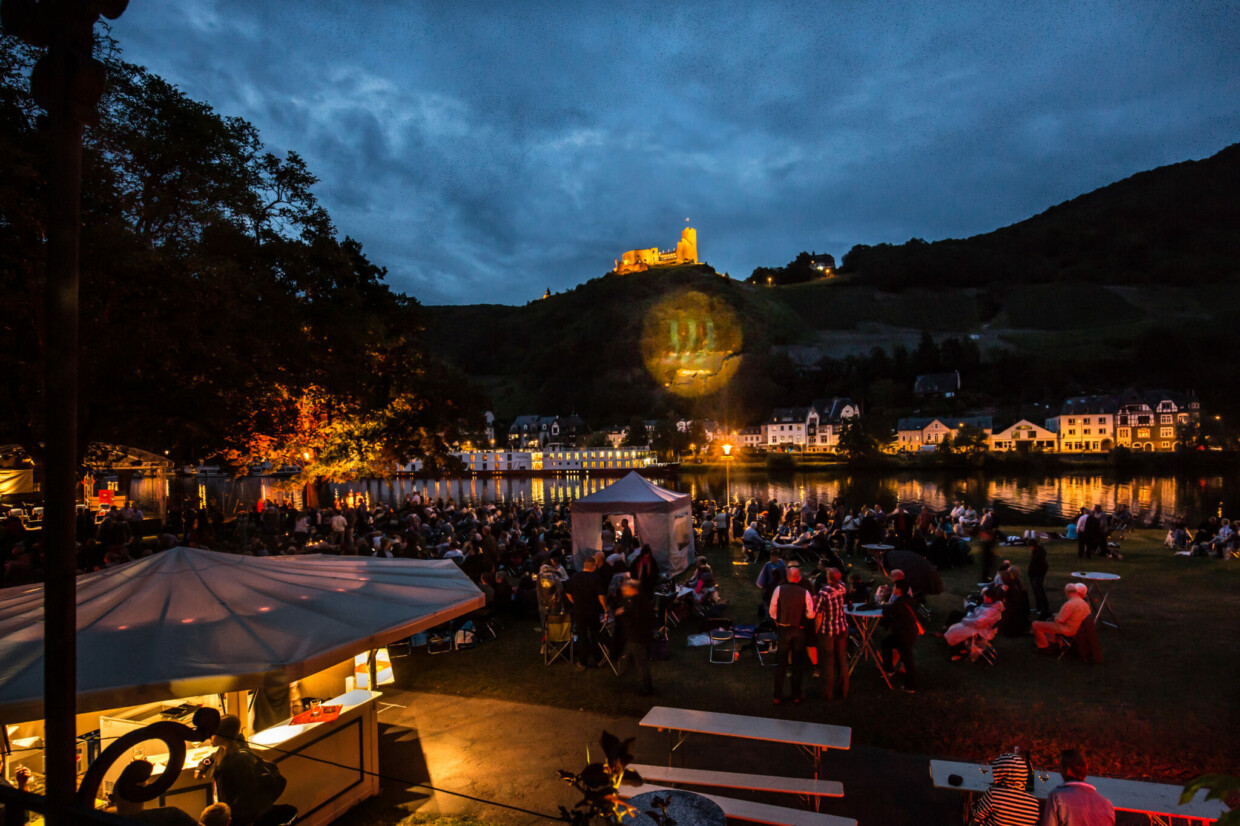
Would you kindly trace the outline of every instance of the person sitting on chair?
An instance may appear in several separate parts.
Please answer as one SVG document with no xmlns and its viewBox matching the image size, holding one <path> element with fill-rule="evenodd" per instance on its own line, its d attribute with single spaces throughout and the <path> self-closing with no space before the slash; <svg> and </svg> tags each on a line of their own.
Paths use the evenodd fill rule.
<svg viewBox="0 0 1240 826">
<path fill-rule="evenodd" d="M 1054 649 L 1050 644 L 1058 634 L 1067 637 L 1075 636 L 1082 622 L 1091 612 L 1091 608 L 1084 598 L 1087 588 L 1083 583 L 1068 583 L 1064 588 L 1066 600 L 1053 621 L 1035 621 L 1032 626 L 1036 647 L 1039 653 L 1054 653 Z"/>
<path fill-rule="evenodd" d="M 992 640 L 998 631 L 997 627 L 1003 615 L 1004 609 L 1001 590 L 994 586 L 989 586 L 983 592 L 983 603 L 975 607 L 960 621 L 950 626 L 944 634 L 944 638 L 950 648 L 951 660 L 956 661 L 968 656 L 970 647 L 969 642 L 976 637 L 986 641 Z"/>
</svg>

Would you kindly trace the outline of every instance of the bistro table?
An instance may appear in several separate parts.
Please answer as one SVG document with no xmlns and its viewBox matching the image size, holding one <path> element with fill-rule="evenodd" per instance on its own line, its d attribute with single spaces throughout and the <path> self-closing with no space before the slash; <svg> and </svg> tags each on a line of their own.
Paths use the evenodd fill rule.
<svg viewBox="0 0 1240 826">
<path fill-rule="evenodd" d="M 849 663 L 849 673 L 851 674 L 859 663 L 867 659 L 873 661 L 888 688 L 892 688 L 891 680 L 883 668 L 881 658 L 873 642 L 873 638 L 883 614 L 881 607 L 869 608 L 858 606 L 845 608 L 845 614 L 852 619 L 857 628 L 860 639 L 860 647 Z"/>
<path fill-rule="evenodd" d="M 1078 571 L 1071 574 L 1075 578 L 1089 581 L 1089 592 L 1092 592 L 1092 600 L 1096 600 L 1097 604 L 1094 616 L 1095 623 L 1099 625 L 1106 624 L 1113 628 L 1119 628 L 1116 616 L 1108 603 L 1109 591 L 1109 585 L 1120 580 L 1120 575 L 1111 573 Z M 1102 614 L 1104 609 L 1111 620 L 1102 620 Z"/>
<path fill-rule="evenodd" d="M 868 544 L 861 546 L 864 550 L 869 551 L 871 556 L 875 559 L 883 576 L 888 576 L 885 563 L 885 555 L 887 551 L 894 550 L 895 546 L 878 543 Z"/>
</svg>

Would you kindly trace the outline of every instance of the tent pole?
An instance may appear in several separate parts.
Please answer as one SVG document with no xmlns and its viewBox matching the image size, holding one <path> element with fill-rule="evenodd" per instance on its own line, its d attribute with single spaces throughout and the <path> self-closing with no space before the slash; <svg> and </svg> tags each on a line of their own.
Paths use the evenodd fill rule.
<svg viewBox="0 0 1240 826">
<path fill-rule="evenodd" d="M 377 691 L 377 649 L 370 649 L 368 658 L 369 688 L 372 691 Z"/>
</svg>

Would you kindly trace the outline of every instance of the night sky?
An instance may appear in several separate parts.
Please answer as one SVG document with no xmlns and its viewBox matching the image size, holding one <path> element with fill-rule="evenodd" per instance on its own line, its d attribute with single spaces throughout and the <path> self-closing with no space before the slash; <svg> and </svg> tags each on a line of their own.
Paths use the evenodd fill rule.
<svg viewBox="0 0 1240 826">
<path fill-rule="evenodd" d="M 697 229 L 702 259 L 743 279 L 758 265 L 781 266 L 803 249 L 842 255 L 855 244 L 969 236 L 1021 220 L 1069 198 L 1156 165 L 1209 156 L 1240 137 L 1240 3 L 1088 3 L 724 3 L 240 2 L 230 0 L 163 3 L 138 0 L 112 27 L 126 57 L 179 85 L 188 95 L 255 123 L 271 151 L 301 153 L 321 181 L 316 190 L 340 231 L 361 240 L 372 260 L 388 268 L 392 285 L 428 303 L 523 302 L 601 275 L 630 247 L 673 247 L 688 217 Z"/>
</svg>

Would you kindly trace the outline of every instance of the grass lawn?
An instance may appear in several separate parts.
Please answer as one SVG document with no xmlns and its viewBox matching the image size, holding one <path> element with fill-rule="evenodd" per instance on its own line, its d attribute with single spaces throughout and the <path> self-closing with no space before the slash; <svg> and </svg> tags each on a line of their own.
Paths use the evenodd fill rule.
<svg viewBox="0 0 1240 826">
<path fill-rule="evenodd" d="M 732 666 L 708 664 L 706 648 L 687 648 L 685 638 L 697 628 L 692 620 L 672 633 L 672 660 L 652 664 L 659 704 L 836 723 L 853 727 L 853 742 L 931 756 L 986 760 L 1017 742 L 1033 749 L 1038 764 L 1051 766 L 1062 747 L 1085 748 L 1095 774 L 1178 782 L 1206 772 L 1234 773 L 1240 764 L 1240 741 L 1235 736 L 1240 713 L 1240 562 L 1174 557 L 1162 548 L 1162 532 L 1145 530 L 1123 541 L 1123 561 L 1098 560 L 1090 568 L 1122 575 L 1110 595 L 1122 629 L 1099 629 L 1105 662 L 1093 665 L 1033 655 L 1033 638 L 997 639 L 998 665 L 948 661 L 945 643 L 928 635 L 918 643 L 919 693 L 889 692 L 870 663 L 857 666 L 849 699 L 830 703 L 814 698 L 799 706 L 771 706 L 772 670 L 759 667 L 751 651 Z M 504 699 L 632 717 L 642 717 L 653 701 L 637 696 L 634 674 L 618 678 L 602 668 L 579 673 L 565 663 L 543 666 L 536 620 L 511 621 L 498 639 L 467 652 L 429 657 L 423 648 L 396 662 L 399 685 L 413 690 Z M 736 623 L 752 623 L 757 614 L 756 565 L 734 564 L 735 547 L 707 552 Z M 939 630 L 943 617 L 976 587 L 977 565 L 944 572 L 945 593 L 929 599 L 936 618 L 928 630 Z M 1062 587 L 1079 567 L 1074 542 L 1051 542 L 1047 590 L 1054 611 L 1062 601 Z M 1024 571 L 1029 557 L 1025 547 L 998 550 Z M 817 697 L 817 683 L 811 679 L 806 693 Z"/>
</svg>

